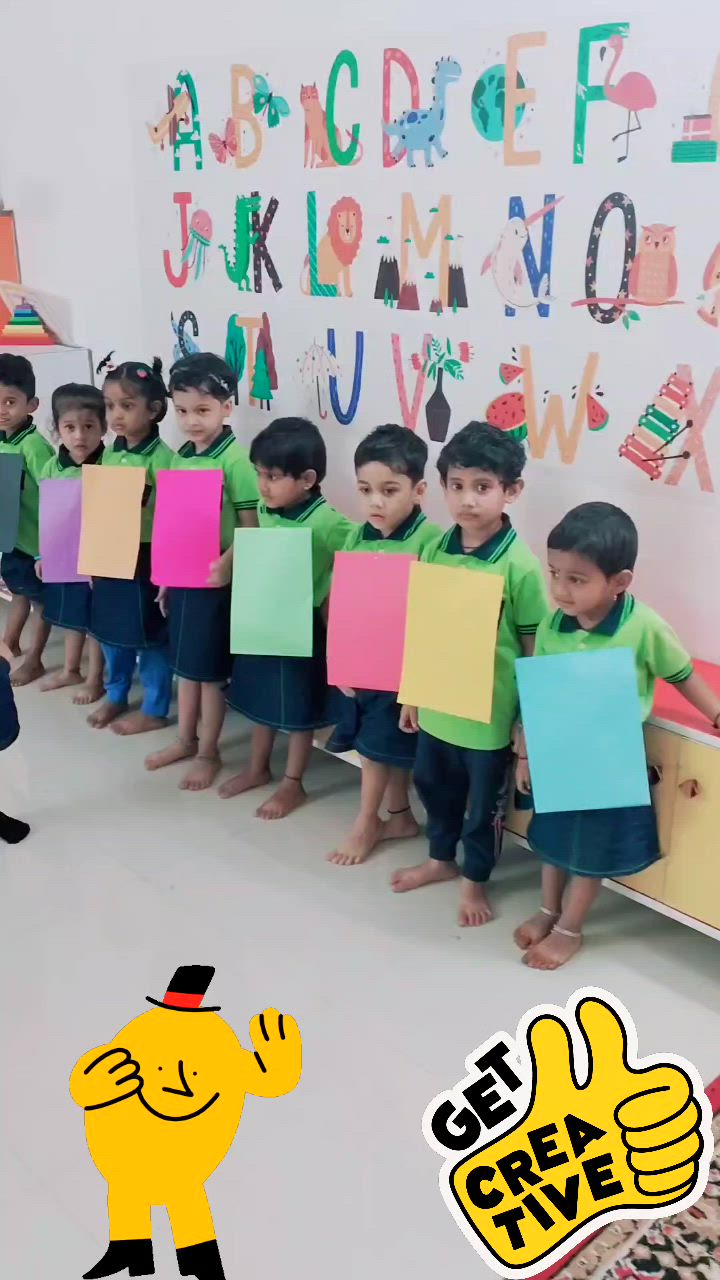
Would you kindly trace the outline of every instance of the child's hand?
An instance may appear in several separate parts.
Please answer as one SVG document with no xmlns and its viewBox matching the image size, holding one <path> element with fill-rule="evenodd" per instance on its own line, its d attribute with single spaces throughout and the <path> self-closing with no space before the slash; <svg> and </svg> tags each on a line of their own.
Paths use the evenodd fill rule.
<svg viewBox="0 0 720 1280">
<path fill-rule="evenodd" d="M 531 783 L 528 760 L 524 757 L 518 757 L 516 764 L 515 784 L 518 791 L 523 795 L 531 795 Z"/>
<path fill-rule="evenodd" d="M 207 583 L 208 587 L 218 588 L 230 584 L 232 577 L 232 562 L 227 556 L 223 556 L 211 563 Z"/>
<path fill-rule="evenodd" d="M 36 576 L 42 581 L 43 576 L 42 571 L 42 560 L 36 560 L 34 565 Z"/>
<path fill-rule="evenodd" d="M 355 690 L 351 688 L 340 686 L 338 687 L 343 695 L 349 698 L 355 698 L 356 696 Z"/>
<path fill-rule="evenodd" d="M 163 617 L 167 619 L 168 611 L 168 587 L 163 587 L 159 589 L 156 599 Z"/>
<path fill-rule="evenodd" d="M 399 728 L 406 733 L 416 733 L 419 731 L 418 712 L 417 707 L 404 705 L 401 710 L 399 724 Z"/>
</svg>

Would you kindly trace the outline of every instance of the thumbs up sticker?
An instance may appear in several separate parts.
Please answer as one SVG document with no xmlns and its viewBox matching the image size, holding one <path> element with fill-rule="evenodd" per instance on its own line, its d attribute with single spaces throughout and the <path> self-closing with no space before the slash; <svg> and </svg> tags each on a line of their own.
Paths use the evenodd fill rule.
<svg viewBox="0 0 720 1280">
<path fill-rule="evenodd" d="M 536 1006 L 519 1023 L 515 1039 L 499 1032 L 466 1059 L 467 1078 L 432 1100 L 423 1117 L 423 1133 L 431 1148 L 446 1159 L 439 1176 L 442 1196 L 462 1231 L 490 1268 L 499 1275 L 522 1279 L 540 1274 L 582 1240 L 615 1219 L 657 1219 L 688 1209 L 705 1191 L 712 1154 L 711 1107 L 693 1065 L 671 1052 L 638 1059 L 636 1030 L 630 1014 L 612 994 L 597 988 L 582 988 L 574 993 L 566 1007 Z"/>
</svg>

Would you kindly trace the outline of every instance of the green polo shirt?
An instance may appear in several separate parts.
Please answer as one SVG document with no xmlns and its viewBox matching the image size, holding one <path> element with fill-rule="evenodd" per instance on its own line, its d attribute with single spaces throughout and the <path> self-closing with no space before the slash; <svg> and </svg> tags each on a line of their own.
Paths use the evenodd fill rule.
<svg viewBox="0 0 720 1280">
<path fill-rule="evenodd" d="M 535 654 L 540 656 L 581 652 L 591 652 L 609 648 L 630 648 L 634 654 L 643 719 L 647 719 L 653 708 L 656 681 L 659 677 L 674 685 L 687 680 L 693 671 L 692 659 L 668 624 L 651 609 L 626 593 L 620 597 L 607 617 L 589 632 L 582 629 L 577 620 L 559 610 L 544 619 L 537 632 Z"/>
<path fill-rule="evenodd" d="M 57 478 L 80 479 L 82 472 L 82 465 L 91 465 L 101 462 L 105 446 L 101 443 L 97 450 L 92 454 L 88 456 L 84 464 L 76 465 L 65 446 L 61 445 L 57 455 L 50 458 L 45 465 L 40 476 L 40 481 Z"/>
<path fill-rule="evenodd" d="M 311 528 L 312 536 L 313 603 L 316 609 L 323 604 L 329 594 L 334 556 L 337 551 L 344 548 L 353 523 L 331 506 L 320 493 L 316 492 L 304 502 L 291 508 L 282 508 L 271 510 L 261 503 L 258 509 L 259 527 L 264 528 Z"/>
<path fill-rule="evenodd" d="M 538 559 L 518 535 L 505 515 L 502 527 L 491 539 L 471 553 L 464 553 L 460 528 L 456 526 L 427 547 L 421 557 L 424 562 L 501 575 L 504 579 L 503 599 L 496 648 L 491 722 L 487 724 L 426 709 L 419 709 L 419 727 L 438 739 L 457 746 L 479 750 L 493 750 L 505 747 L 509 744 L 518 708 L 518 700 L 515 673 L 515 659 L 522 655 L 521 636 L 533 636 L 548 609 L 543 571 Z"/>
<path fill-rule="evenodd" d="M 141 543 L 149 543 L 151 539 L 155 504 L 156 478 L 158 471 L 171 469 L 174 456 L 173 451 L 160 437 L 157 426 L 152 433 L 136 446 L 129 448 L 123 436 L 116 438 L 112 448 L 104 451 L 101 465 L 141 467 L 146 470 L 146 484 L 141 517 Z"/>
<path fill-rule="evenodd" d="M 38 431 L 30 417 L 22 428 L 9 437 L 4 432 L 0 432 L 0 452 L 22 455 L 23 468 L 17 543 L 17 549 L 37 558 L 39 550 L 38 532 L 39 498 L 38 482 L 45 464 L 53 457 L 52 446 Z"/>
<path fill-rule="evenodd" d="M 172 459 L 171 468 L 183 470 L 221 470 L 223 474 L 223 484 L 221 526 L 221 548 L 223 552 L 232 546 L 235 528 L 238 522 L 237 513 L 244 510 L 256 510 L 259 501 L 256 473 L 249 459 L 249 451 L 237 441 L 231 430 L 227 427 L 207 449 L 197 453 L 194 443 L 186 443 Z"/>
<path fill-rule="evenodd" d="M 419 507 L 415 507 L 408 517 L 386 537 L 369 523 L 359 524 L 352 529 L 342 550 L 353 552 L 377 552 L 420 556 L 427 545 L 442 536 L 442 530 L 427 519 Z"/>
</svg>

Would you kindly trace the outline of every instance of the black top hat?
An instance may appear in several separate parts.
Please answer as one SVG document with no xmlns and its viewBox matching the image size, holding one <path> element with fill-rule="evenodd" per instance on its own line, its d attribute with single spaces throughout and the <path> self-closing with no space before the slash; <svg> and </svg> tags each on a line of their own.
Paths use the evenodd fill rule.
<svg viewBox="0 0 720 1280">
<path fill-rule="evenodd" d="M 220 1006 L 202 1006 L 202 1002 L 216 969 L 212 966 L 189 965 L 179 967 L 175 972 L 164 998 L 160 1001 L 146 996 L 147 1001 L 156 1006 L 182 1012 L 219 1012 Z"/>
</svg>

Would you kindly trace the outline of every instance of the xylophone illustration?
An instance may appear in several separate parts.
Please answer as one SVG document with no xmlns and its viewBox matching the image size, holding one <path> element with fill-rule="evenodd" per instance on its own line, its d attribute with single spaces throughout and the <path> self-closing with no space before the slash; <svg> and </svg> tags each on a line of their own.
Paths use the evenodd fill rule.
<svg viewBox="0 0 720 1280">
<path fill-rule="evenodd" d="M 687 418 L 687 410 L 693 383 L 674 372 L 660 388 L 653 402 L 647 406 L 632 433 L 626 437 L 619 450 L 620 456 L 626 458 L 649 476 L 651 480 L 659 480 L 665 463 L 671 459 L 690 456 L 689 452 L 666 454 L 667 447 L 683 433 L 692 428 L 692 420 Z"/>
</svg>

